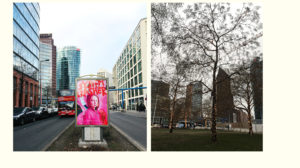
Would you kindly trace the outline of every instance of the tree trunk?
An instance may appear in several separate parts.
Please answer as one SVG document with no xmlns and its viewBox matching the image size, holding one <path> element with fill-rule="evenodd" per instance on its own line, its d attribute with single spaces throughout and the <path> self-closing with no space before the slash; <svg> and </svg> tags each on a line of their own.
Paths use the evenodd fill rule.
<svg viewBox="0 0 300 168">
<path fill-rule="evenodd" d="M 249 131 L 249 135 L 253 135 L 252 123 L 251 119 L 251 115 L 250 111 L 246 112 L 248 113 L 248 119 Z"/>
<path fill-rule="evenodd" d="M 173 121 L 175 109 L 176 102 L 177 92 L 178 87 L 179 83 L 179 81 L 178 81 L 175 86 L 173 101 L 172 104 L 173 102 L 172 107 L 172 109 L 170 114 L 169 129 L 169 133 L 172 133 L 173 131 Z"/>
<path fill-rule="evenodd" d="M 247 101 L 246 99 L 247 103 L 247 113 L 248 117 L 247 115 L 248 120 L 249 130 L 248 134 L 251 135 L 253 135 L 252 123 L 251 118 L 251 89 L 250 82 L 248 79 L 247 83 L 247 87 L 246 89 L 247 93 L 246 91 L 247 95 Z"/>
<path fill-rule="evenodd" d="M 250 86 L 250 82 L 248 83 L 247 84 L 247 93 L 248 91 L 247 97 L 248 101 L 247 99 L 247 109 L 248 119 L 249 131 L 249 135 L 253 135 L 252 123 L 251 116 L 251 93 L 250 95 L 251 90 Z"/>
<path fill-rule="evenodd" d="M 213 82 L 212 99 L 212 125 L 211 129 L 212 135 L 211 140 L 214 144 L 217 140 L 216 123 L 216 114 L 217 110 L 216 106 L 217 108 L 216 99 L 216 84 L 217 86 L 216 79 L 216 74 L 218 63 L 218 47 L 216 47 L 216 59 L 214 63 L 213 74 Z"/>
<path fill-rule="evenodd" d="M 184 114 L 185 123 L 185 128 L 187 128 L 187 111 L 186 108 L 184 113 L 185 115 Z"/>
<path fill-rule="evenodd" d="M 212 95 L 213 100 L 212 105 L 213 109 L 212 107 L 212 128 L 211 126 L 212 135 L 211 140 L 213 143 L 217 141 L 216 123 L 216 110 L 217 112 L 216 105 L 216 92 L 215 85 L 216 85 L 214 81 L 214 83 Z"/>
<path fill-rule="evenodd" d="M 172 133 L 173 131 L 173 109 L 171 112 L 169 126 L 169 133 Z"/>
</svg>

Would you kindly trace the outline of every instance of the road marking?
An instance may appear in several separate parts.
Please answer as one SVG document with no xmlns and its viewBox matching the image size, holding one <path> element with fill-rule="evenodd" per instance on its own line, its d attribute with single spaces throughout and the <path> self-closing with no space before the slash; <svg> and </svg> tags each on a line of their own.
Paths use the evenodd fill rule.
<svg viewBox="0 0 300 168">
<path fill-rule="evenodd" d="M 146 151 L 146 148 L 145 148 L 139 143 L 132 138 L 124 132 L 118 127 L 114 124 L 111 122 L 110 125 L 115 129 L 122 135 L 131 143 L 141 151 Z"/>
</svg>

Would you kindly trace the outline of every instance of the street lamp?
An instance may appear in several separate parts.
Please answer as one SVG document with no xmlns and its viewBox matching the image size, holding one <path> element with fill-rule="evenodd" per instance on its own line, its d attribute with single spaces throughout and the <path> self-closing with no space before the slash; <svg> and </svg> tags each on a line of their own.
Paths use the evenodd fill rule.
<svg viewBox="0 0 300 168">
<path fill-rule="evenodd" d="M 42 103 L 42 85 L 41 82 L 42 84 L 41 75 L 41 64 L 42 62 L 46 62 L 50 60 L 48 59 L 44 59 L 46 60 L 41 60 L 40 63 L 40 107 Z"/>
</svg>

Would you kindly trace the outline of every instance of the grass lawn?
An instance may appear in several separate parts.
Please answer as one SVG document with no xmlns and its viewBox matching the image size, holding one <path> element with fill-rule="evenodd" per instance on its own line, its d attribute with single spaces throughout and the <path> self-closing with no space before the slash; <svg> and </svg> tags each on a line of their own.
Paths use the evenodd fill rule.
<svg viewBox="0 0 300 168">
<path fill-rule="evenodd" d="M 247 133 L 231 132 L 217 130 L 217 142 L 213 144 L 210 139 L 211 137 L 211 130 L 199 130 L 181 129 L 177 129 L 173 130 L 173 133 L 169 133 L 169 129 L 156 128 L 152 128 L 151 134 L 151 138 L 152 151 L 262 151 L 263 147 L 262 142 L 263 144 L 262 134 L 255 134 L 252 136 L 248 135 Z"/>
</svg>

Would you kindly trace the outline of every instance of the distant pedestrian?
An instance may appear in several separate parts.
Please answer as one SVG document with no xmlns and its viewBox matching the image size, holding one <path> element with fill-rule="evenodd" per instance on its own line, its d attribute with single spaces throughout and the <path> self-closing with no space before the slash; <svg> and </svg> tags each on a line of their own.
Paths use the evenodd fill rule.
<svg viewBox="0 0 300 168">
<path fill-rule="evenodd" d="M 142 102 L 140 105 L 140 111 L 145 111 L 145 107 L 146 108 L 144 104 Z"/>
</svg>

